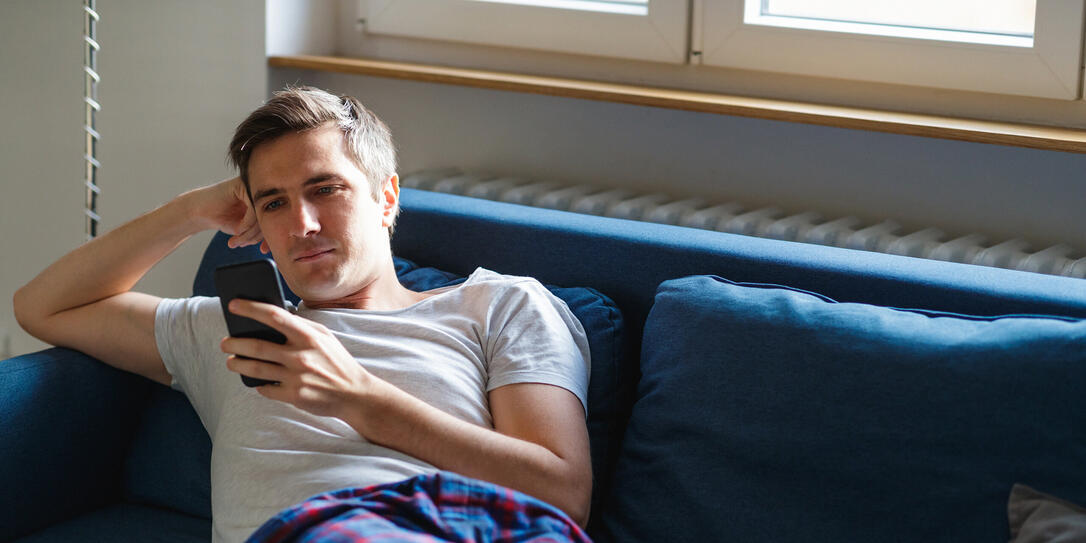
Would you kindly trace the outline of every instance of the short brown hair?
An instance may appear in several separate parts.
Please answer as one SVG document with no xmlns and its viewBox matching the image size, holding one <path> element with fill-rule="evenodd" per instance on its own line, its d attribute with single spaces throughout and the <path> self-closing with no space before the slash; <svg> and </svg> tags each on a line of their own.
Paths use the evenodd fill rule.
<svg viewBox="0 0 1086 543">
<path fill-rule="evenodd" d="M 275 93 L 271 98 L 239 124 L 229 145 L 228 160 L 237 168 L 251 200 L 252 196 L 249 186 L 248 167 L 252 151 L 261 144 L 275 139 L 287 133 L 311 130 L 332 122 L 341 130 L 345 139 L 348 154 L 367 178 L 375 201 L 380 201 L 383 183 L 396 172 L 396 154 L 389 129 L 378 117 L 368 110 L 356 99 L 347 95 L 337 96 L 316 87 L 288 87 Z"/>
</svg>

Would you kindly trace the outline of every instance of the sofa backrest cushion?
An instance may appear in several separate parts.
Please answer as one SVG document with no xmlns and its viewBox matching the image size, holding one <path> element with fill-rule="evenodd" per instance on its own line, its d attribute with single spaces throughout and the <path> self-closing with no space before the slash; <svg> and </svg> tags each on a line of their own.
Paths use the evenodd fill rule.
<svg viewBox="0 0 1086 543">
<path fill-rule="evenodd" d="M 717 277 L 697 276 L 662 283 L 645 326 L 641 363 L 642 377 L 603 519 L 605 540 L 624 541 L 839 541 L 846 540 L 989 541 L 1008 540 L 1006 505 L 1012 485 L 1020 482 L 1078 503 L 1086 503 L 1086 443 L 1081 432 L 1086 426 L 1086 321 L 1040 316 L 979 317 L 836 302 L 821 295 L 774 285 L 734 283 Z"/>
<path fill-rule="evenodd" d="M 1079 279 L 770 239 L 647 222 L 627 220 L 512 204 L 446 193 L 405 188 L 401 190 L 402 213 L 392 240 L 394 254 L 423 264 L 466 276 L 479 266 L 503 273 L 534 276 L 544 283 L 593 287 L 616 302 L 625 319 L 628 360 L 635 371 L 641 331 L 659 283 L 673 278 L 707 274 L 720 275 L 734 280 L 784 284 L 821 293 L 839 300 L 899 307 L 916 307 L 973 314 L 1042 313 L 1086 318 L 1086 290 Z"/>
</svg>

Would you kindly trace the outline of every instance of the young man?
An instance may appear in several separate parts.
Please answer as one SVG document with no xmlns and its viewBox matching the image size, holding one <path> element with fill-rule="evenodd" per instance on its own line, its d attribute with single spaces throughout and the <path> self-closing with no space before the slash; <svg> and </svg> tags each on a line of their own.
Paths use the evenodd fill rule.
<svg viewBox="0 0 1086 543">
<path fill-rule="evenodd" d="M 533 280 L 478 270 L 462 285 L 419 293 L 397 282 L 388 239 L 399 208 L 395 156 L 387 127 L 354 99 L 307 88 L 282 90 L 239 125 L 229 152 L 241 176 L 188 192 L 64 256 L 15 294 L 16 319 L 30 333 L 49 343 L 80 350 L 109 364 L 184 391 L 214 442 L 211 470 L 214 540 L 239 542 L 276 513 L 313 495 L 342 488 L 387 484 L 446 471 L 516 489 L 558 507 L 583 527 L 587 519 L 592 482 L 585 416 L 589 353 L 583 330 L 568 308 Z M 218 298 L 161 299 L 129 290 L 156 263 L 193 234 L 209 228 L 228 232 L 232 248 L 256 244 L 272 255 L 286 281 L 303 302 L 289 310 L 237 299 L 229 311 L 266 323 L 289 338 L 284 346 L 254 339 L 228 338 Z M 242 385 L 239 374 L 279 383 L 251 389 Z"/>
</svg>

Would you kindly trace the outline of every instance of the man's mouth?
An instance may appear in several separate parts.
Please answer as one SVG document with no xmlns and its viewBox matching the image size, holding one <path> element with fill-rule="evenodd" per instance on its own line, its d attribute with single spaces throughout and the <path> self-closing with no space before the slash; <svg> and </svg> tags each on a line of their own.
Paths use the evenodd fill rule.
<svg viewBox="0 0 1086 543">
<path fill-rule="evenodd" d="M 325 249 L 319 250 L 308 251 L 293 259 L 297 262 L 307 262 L 316 260 L 330 254 L 334 249 Z"/>
</svg>

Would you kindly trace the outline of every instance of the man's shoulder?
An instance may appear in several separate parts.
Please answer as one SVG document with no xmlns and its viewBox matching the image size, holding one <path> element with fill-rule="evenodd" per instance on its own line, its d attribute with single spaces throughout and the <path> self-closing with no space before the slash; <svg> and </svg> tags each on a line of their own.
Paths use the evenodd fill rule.
<svg viewBox="0 0 1086 543">
<path fill-rule="evenodd" d="M 519 291 L 528 292 L 532 291 L 537 292 L 545 292 L 546 288 L 536 279 L 532 277 L 503 274 L 479 267 L 468 278 L 464 285 L 479 285 L 491 289 L 498 290 Z"/>
<path fill-rule="evenodd" d="M 534 277 L 503 274 L 478 267 L 469 277 L 463 286 L 468 288 L 464 290 L 465 298 L 485 300 L 490 310 L 491 317 L 503 315 L 508 317 L 524 309 L 533 308 L 533 312 L 543 311 L 548 312 L 552 310 L 543 308 L 553 308 L 562 314 L 570 312 L 568 305 L 547 286 Z"/>
<path fill-rule="evenodd" d="M 554 303 L 557 299 L 540 281 L 532 277 L 498 273 L 484 268 L 477 268 L 461 286 L 459 290 L 465 298 L 485 299 L 492 305 L 528 303 Z"/>
</svg>

